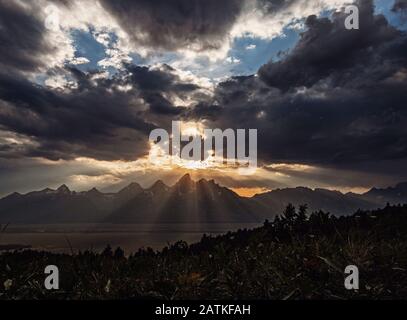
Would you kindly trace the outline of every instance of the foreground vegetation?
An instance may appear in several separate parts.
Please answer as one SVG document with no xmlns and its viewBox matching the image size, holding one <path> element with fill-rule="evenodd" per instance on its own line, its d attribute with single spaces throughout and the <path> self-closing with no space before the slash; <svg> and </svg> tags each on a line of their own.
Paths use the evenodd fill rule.
<svg viewBox="0 0 407 320">
<path fill-rule="evenodd" d="M 263 227 L 252 230 L 241 230 L 216 237 L 203 236 L 201 242 L 191 245 L 179 241 L 157 253 L 151 249 L 143 249 L 126 257 L 121 249 L 113 251 L 109 247 L 101 253 L 88 252 L 72 255 L 30 251 L 6 252 L 0 255 L 0 299 L 223 299 L 401 299 L 407 298 L 407 205 L 401 206 L 389 206 L 380 210 L 369 212 L 360 211 L 349 217 L 338 218 L 322 212 L 307 215 L 305 206 L 296 209 L 289 205 L 283 214 L 272 222 L 266 221 Z M 60 272 L 60 290 L 48 291 L 44 289 L 44 267 L 51 264 L 58 265 Z M 344 268 L 351 264 L 360 267 L 360 291 L 349 291 L 344 288 Z"/>
</svg>

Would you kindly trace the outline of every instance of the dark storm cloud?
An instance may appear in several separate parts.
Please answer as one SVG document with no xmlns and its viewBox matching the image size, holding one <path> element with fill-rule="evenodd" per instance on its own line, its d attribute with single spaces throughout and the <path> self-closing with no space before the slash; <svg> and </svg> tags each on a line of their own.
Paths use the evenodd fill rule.
<svg viewBox="0 0 407 320">
<path fill-rule="evenodd" d="M 230 31 L 248 4 L 254 4 L 257 9 L 261 10 L 266 14 L 273 14 L 285 9 L 291 5 L 304 0 L 207 0 L 157 0 L 153 1 L 149 0 L 101 0 L 102 6 L 114 16 L 122 27 L 136 44 L 164 50 L 189 49 L 196 51 L 221 48 Z"/>
<path fill-rule="evenodd" d="M 198 86 L 194 84 L 177 81 L 177 76 L 173 74 L 176 70 L 171 67 L 167 65 L 163 65 L 160 70 L 152 70 L 146 67 L 132 66 L 128 66 L 128 70 L 132 73 L 133 82 L 137 83 L 138 87 L 142 90 L 147 91 L 161 90 L 167 92 L 192 92 L 198 88 Z"/>
<path fill-rule="evenodd" d="M 347 30 L 344 26 L 345 15 L 341 13 L 336 13 L 333 21 L 327 18 L 320 19 L 315 16 L 310 16 L 306 21 L 307 31 L 301 35 L 299 42 L 290 54 L 284 59 L 277 62 L 271 61 L 259 70 L 259 75 L 268 85 L 285 90 L 295 87 L 304 86 L 309 87 L 328 77 L 338 85 L 343 85 L 365 68 L 370 68 L 374 66 L 373 62 L 382 62 L 372 60 L 381 58 L 377 50 L 385 50 L 384 44 L 399 37 L 400 32 L 389 25 L 384 16 L 380 15 L 373 15 L 373 6 L 370 0 L 360 2 L 360 30 Z"/>
<path fill-rule="evenodd" d="M 194 92 L 200 88 L 197 85 L 190 83 L 181 82 L 177 80 L 177 76 L 174 74 L 175 70 L 167 65 L 163 65 L 161 70 L 152 70 L 146 67 L 132 66 L 128 66 L 128 70 L 131 74 L 130 80 L 134 84 L 136 84 L 140 91 L 141 97 L 150 105 L 150 110 L 157 114 L 177 116 L 183 112 L 182 108 L 176 108 L 168 99 L 164 97 L 163 93 L 170 94 L 175 94 L 180 97 L 190 96 L 194 94 Z"/>
<path fill-rule="evenodd" d="M 70 90 L 53 90 L 31 83 L 22 77 L 0 74 L 0 125 L 3 129 L 32 138 L 35 143 L 19 155 L 44 157 L 51 159 L 66 159 L 83 156 L 106 160 L 121 159 L 134 159 L 147 153 L 148 149 L 148 134 L 162 121 L 167 125 L 181 110 L 175 106 L 164 96 L 192 94 L 197 87 L 184 83 L 174 74 L 170 74 L 171 69 L 155 70 L 130 65 L 127 70 L 110 79 L 94 79 L 95 74 L 86 74 L 76 69 L 70 69 L 71 76 L 76 80 L 78 88 Z M 123 91 L 124 86 L 130 87 Z"/>
<path fill-rule="evenodd" d="M 122 144 L 114 143 L 122 140 L 120 136 L 123 130 L 129 134 L 129 138 L 136 136 L 132 129 L 148 131 L 146 124 L 131 112 L 131 107 L 127 107 L 128 99 L 120 93 L 109 94 L 105 88 L 97 87 L 91 91 L 66 93 L 58 93 L 32 84 L 23 79 L 11 79 L 3 74 L 0 78 L 0 93 L 3 111 L 0 116 L 0 122 L 5 129 L 31 137 L 40 144 L 25 151 L 27 156 L 40 156 L 55 160 L 62 158 L 69 158 L 77 156 L 91 156 L 97 158 L 113 158 L 116 151 L 118 157 L 136 154 L 136 149 L 126 151 Z M 127 143 L 128 148 L 132 145 Z"/>
<path fill-rule="evenodd" d="M 51 52 L 52 48 L 47 44 L 44 38 L 44 30 L 45 32 L 44 22 L 35 15 L 36 10 L 30 10 L 26 7 L 35 8 L 35 3 L 25 3 L 25 7 L 17 2 L 6 0 L 0 0 L 0 68 L 3 70 L 7 69 L 12 72 L 23 71 L 32 71 L 43 65 L 41 57 L 45 52 Z"/>
<path fill-rule="evenodd" d="M 407 158 L 407 110 L 404 105 L 407 100 L 407 34 L 389 25 L 384 17 L 373 13 L 373 5 L 371 1 L 359 2 L 361 13 L 361 27 L 360 31 L 344 29 L 343 14 L 335 14 L 332 20 L 310 16 L 307 21 L 307 29 L 294 49 L 280 61 L 269 63 L 260 69 L 259 76 L 232 78 L 220 84 L 217 88 L 214 101 L 193 111 L 191 117 L 212 119 L 213 126 L 237 128 L 257 128 L 259 133 L 259 156 L 264 162 L 277 161 L 289 163 L 306 163 L 339 166 L 365 162 Z M 212 106 L 218 107 L 217 118 L 213 118 Z"/>
<path fill-rule="evenodd" d="M 221 47 L 226 35 L 236 21 L 241 11 L 244 1 L 242 0 L 207 0 L 203 1 L 199 0 L 172 0 L 174 1 L 160 0 L 153 1 L 147 0 L 121 0 L 117 1 L 103 0 L 101 2 L 105 8 L 115 16 L 123 28 L 136 43 L 153 47 L 172 50 L 173 49 L 186 48 L 192 45 L 197 46 L 198 50 L 212 49 Z"/>
<path fill-rule="evenodd" d="M 393 7 L 393 11 L 397 12 L 406 11 L 407 9 L 407 0 L 396 0 L 394 5 Z"/>
</svg>

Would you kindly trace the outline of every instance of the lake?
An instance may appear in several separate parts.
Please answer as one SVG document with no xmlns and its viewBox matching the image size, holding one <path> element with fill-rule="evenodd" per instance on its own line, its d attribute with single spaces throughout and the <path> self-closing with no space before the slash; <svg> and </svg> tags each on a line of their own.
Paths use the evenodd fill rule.
<svg viewBox="0 0 407 320">
<path fill-rule="evenodd" d="M 245 228 L 251 229 L 261 225 L 248 223 L 244 224 L 215 224 L 211 224 L 128 224 L 124 225 L 108 224 L 72 224 L 50 225 L 10 225 L 0 236 L 0 248 L 5 249 L 10 249 L 24 247 L 28 246 L 36 250 L 44 250 L 54 252 L 71 253 L 71 246 L 75 252 L 87 250 L 92 250 L 98 252 L 102 250 L 109 244 L 114 248 L 119 246 L 125 250 L 126 254 L 134 252 L 143 247 L 150 247 L 154 249 L 161 249 L 167 245 L 182 240 L 192 243 L 199 241 L 204 233 L 208 235 L 219 235 L 227 232 Z"/>
</svg>

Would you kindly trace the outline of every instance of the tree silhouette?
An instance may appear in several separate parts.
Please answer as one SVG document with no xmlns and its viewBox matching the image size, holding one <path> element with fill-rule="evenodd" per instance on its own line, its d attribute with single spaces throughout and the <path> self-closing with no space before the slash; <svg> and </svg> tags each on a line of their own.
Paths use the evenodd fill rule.
<svg viewBox="0 0 407 320">
<path fill-rule="evenodd" d="M 115 250 L 114 254 L 114 258 L 116 259 L 120 259 L 124 258 L 125 254 L 124 256 L 124 250 L 119 247 Z"/>
</svg>

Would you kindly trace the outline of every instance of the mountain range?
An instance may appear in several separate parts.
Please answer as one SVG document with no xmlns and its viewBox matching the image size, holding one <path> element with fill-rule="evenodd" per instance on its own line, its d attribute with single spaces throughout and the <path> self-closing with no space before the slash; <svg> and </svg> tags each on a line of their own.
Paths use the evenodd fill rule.
<svg viewBox="0 0 407 320">
<path fill-rule="evenodd" d="M 353 213 L 358 209 L 371 209 L 382 207 L 388 203 L 392 204 L 407 203 L 407 183 L 401 183 L 396 186 L 384 189 L 374 188 L 364 194 L 346 193 L 324 189 L 312 189 L 303 187 L 278 189 L 249 198 L 241 197 L 229 189 L 221 186 L 213 180 L 205 180 L 193 181 L 189 174 L 182 177 L 174 186 L 167 186 L 161 181 L 157 181 L 151 188 L 144 189 L 138 183 L 133 183 L 116 193 L 103 193 L 94 188 L 90 191 L 80 192 L 71 191 L 65 184 L 55 190 L 49 188 L 25 194 L 14 193 L 0 200 L 0 223 L 16 223 L 33 224 L 62 223 L 195 223 L 261 222 L 282 213 L 285 207 L 290 203 L 296 206 L 307 204 L 310 212 L 321 210 L 337 215 L 345 215 Z"/>
</svg>

